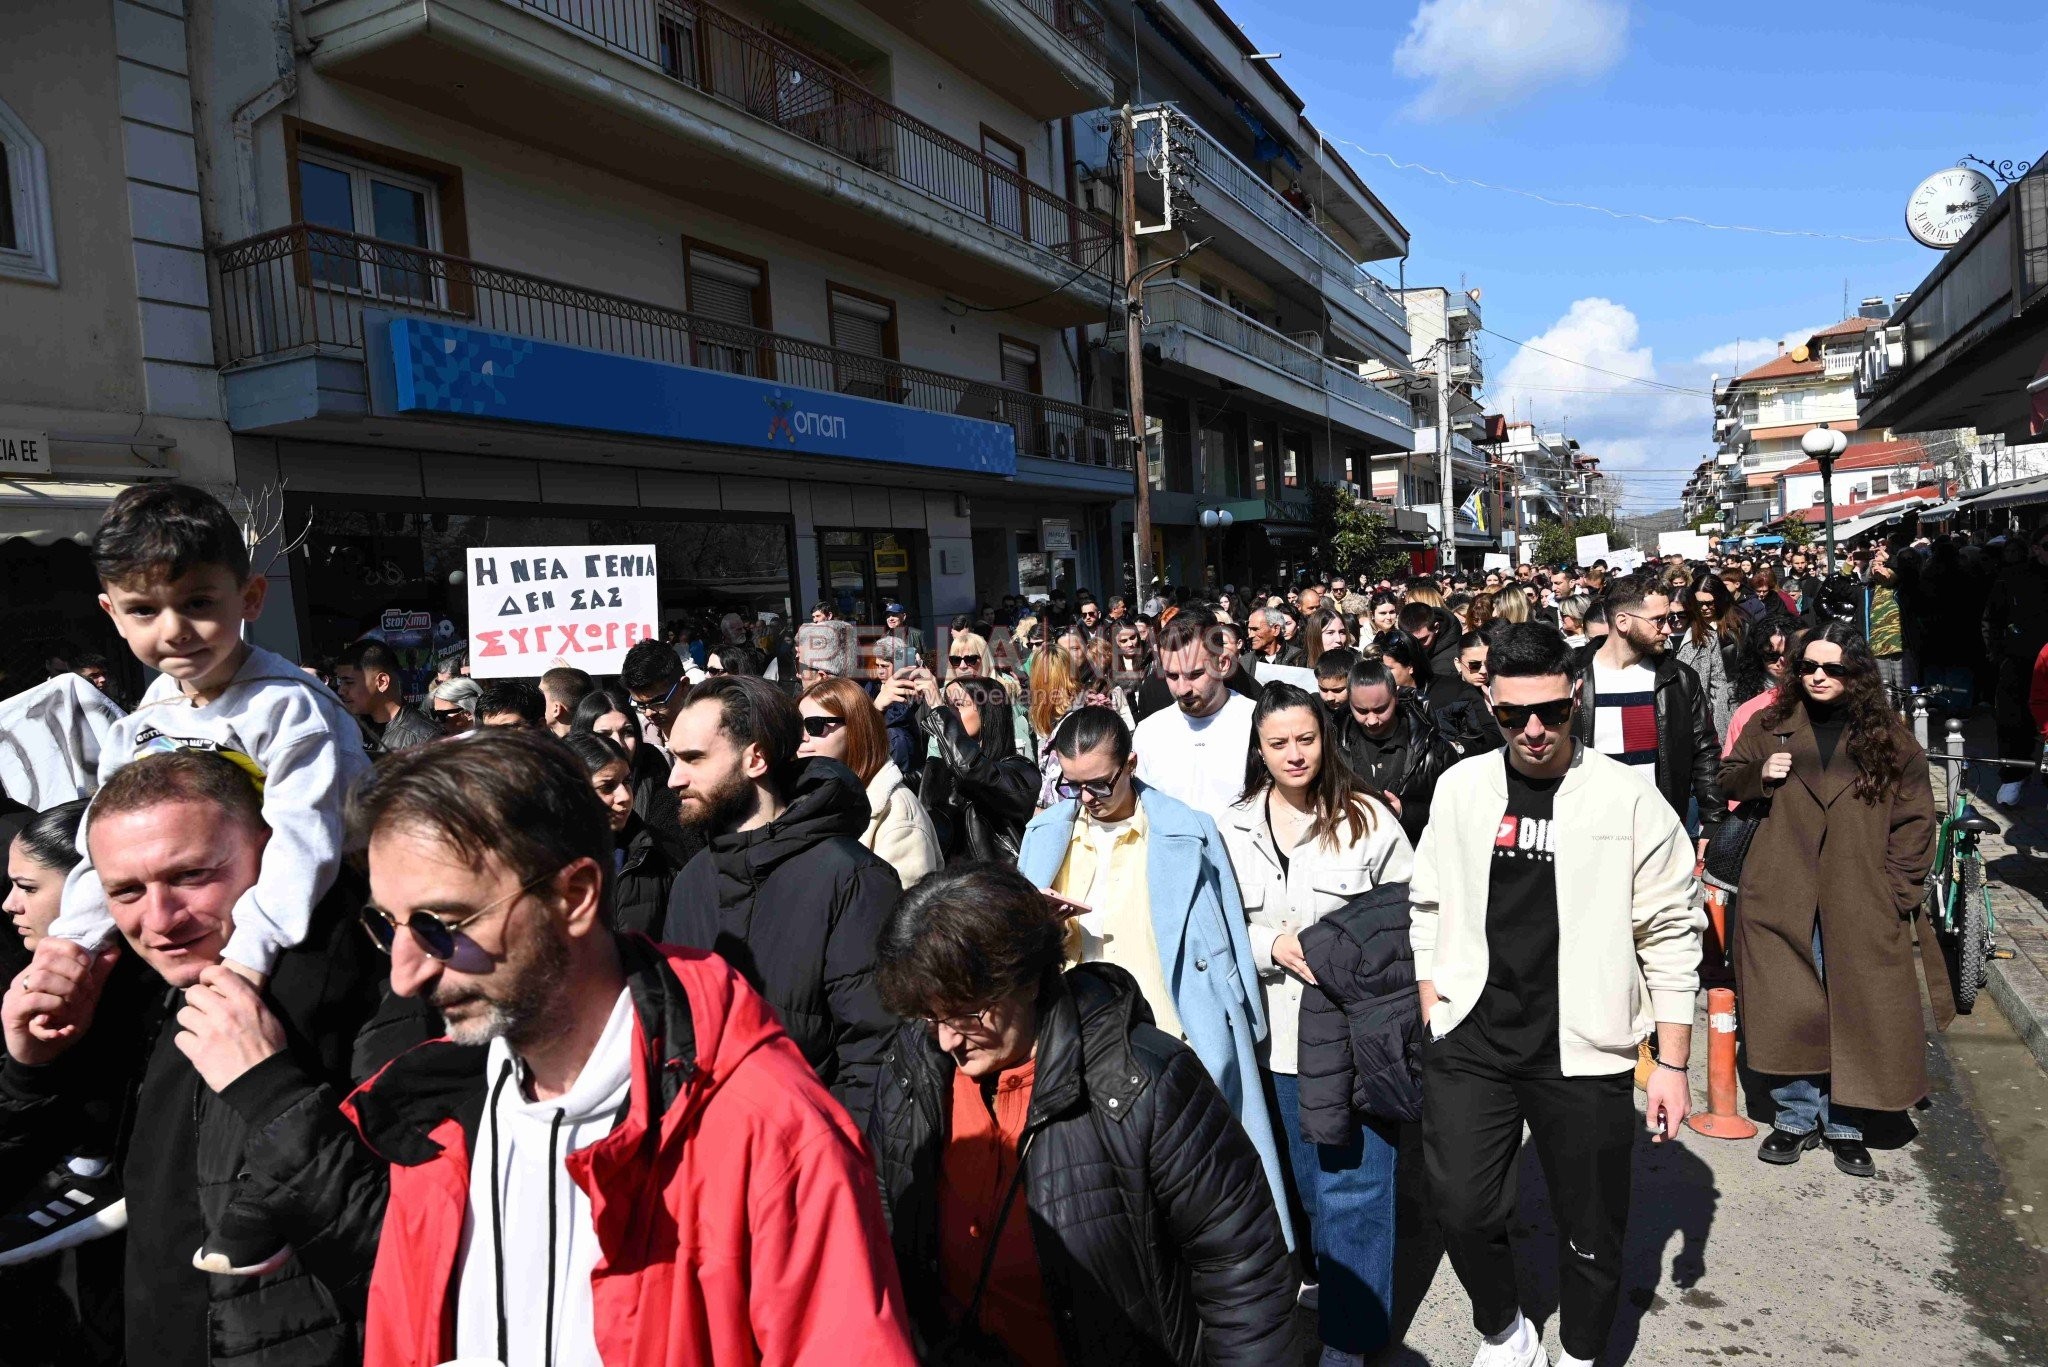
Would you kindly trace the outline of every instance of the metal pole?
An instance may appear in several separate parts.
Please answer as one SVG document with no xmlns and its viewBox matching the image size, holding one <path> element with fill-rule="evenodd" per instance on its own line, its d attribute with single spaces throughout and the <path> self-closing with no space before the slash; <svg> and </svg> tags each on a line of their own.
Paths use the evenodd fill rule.
<svg viewBox="0 0 2048 1367">
<path fill-rule="evenodd" d="M 1449 386 L 1450 344 L 1446 306 L 1444 323 L 1445 333 L 1439 344 L 1436 381 L 1437 441 L 1439 450 L 1440 502 L 1443 542 L 1440 569 L 1454 569 L 1457 562 L 1454 517 L 1454 473 L 1449 416 Z"/>
<path fill-rule="evenodd" d="M 1146 430 L 1142 338 L 1142 288 L 1138 281 L 1139 257 L 1136 229 L 1136 170 L 1135 125 L 1132 107 L 1126 102 L 1120 115 L 1123 140 L 1121 229 L 1125 293 L 1128 403 L 1134 466 L 1134 585 L 1137 611 L 1142 613 L 1149 596 L 1152 533 L 1149 497 L 1149 449 Z"/>
<path fill-rule="evenodd" d="M 1830 580 L 1835 576 L 1836 567 L 1832 489 L 1832 476 L 1833 456 L 1822 456 L 1819 461 L 1823 482 L 1825 529 L 1825 554 L 1827 575 Z"/>
</svg>

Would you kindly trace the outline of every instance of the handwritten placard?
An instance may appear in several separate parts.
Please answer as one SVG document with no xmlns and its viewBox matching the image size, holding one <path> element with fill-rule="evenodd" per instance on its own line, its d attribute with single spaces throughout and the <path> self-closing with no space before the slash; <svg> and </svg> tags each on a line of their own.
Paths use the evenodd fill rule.
<svg viewBox="0 0 2048 1367">
<path fill-rule="evenodd" d="M 558 665 L 574 666 L 595 675 L 618 673 L 627 651 L 639 641 L 657 637 L 658 598 L 655 548 L 651 545 L 582 545 L 557 547 L 472 548 L 468 553 L 469 634 L 471 675 L 479 678 L 532 677 Z"/>
</svg>

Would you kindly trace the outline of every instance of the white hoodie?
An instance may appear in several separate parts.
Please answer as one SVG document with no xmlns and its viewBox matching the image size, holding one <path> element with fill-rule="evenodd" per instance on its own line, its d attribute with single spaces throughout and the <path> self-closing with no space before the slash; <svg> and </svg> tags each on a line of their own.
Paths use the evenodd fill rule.
<svg viewBox="0 0 2048 1367">
<path fill-rule="evenodd" d="M 488 1046 L 489 1100 L 476 1134 L 457 1280 L 456 1345 L 458 1359 L 486 1361 L 499 1358 L 498 1297 L 502 1285 L 508 1366 L 601 1367 L 594 1329 L 593 1275 L 599 1253 L 590 1200 L 565 1169 L 566 1156 L 607 1136 L 620 1118 L 629 1095 L 636 1023 L 629 987 L 621 991 L 602 1034 L 569 1090 L 557 1099 L 528 1102 L 520 1084 L 526 1069 L 501 1037 Z"/>
<path fill-rule="evenodd" d="M 247 659 L 218 698 L 206 706 L 194 706 L 174 678 L 158 676 L 134 712 L 115 723 L 101 752 L 98 779 L 102 787 L 121 767 L 151 752 L 191 749 L 219 753 L 249 773 L 261 791 L 263 816 L 272 833 L 263 853 L 257 882 L 235 903 L 224 958 L 264 974 L 271 973 L 278 955 L 306 939 L 313 907 L 333 884 L 342 856 L 345 799 L 352 785 L 370 770 L 360 727 L 334 694 L 305 671 L 275 653 L 252 644 Z M 67 876 L 61 912 L 49 933 L 96 948 L 114 928 L 104 891 L 91 859 L 82 822 L 77 845 L 86 856 Z"/>
</svg>

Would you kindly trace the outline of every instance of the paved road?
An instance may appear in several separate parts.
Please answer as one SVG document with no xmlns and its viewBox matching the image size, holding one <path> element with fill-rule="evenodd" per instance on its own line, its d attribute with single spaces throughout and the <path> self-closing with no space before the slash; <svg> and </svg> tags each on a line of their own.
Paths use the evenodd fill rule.
<svg viewBox="0 0 2048 1367">
<path fill-rule="evenodd" d="M 1752 1141 L 1712 1141 L 1690 1132 L 1678 1147 L 1639 1143 L 1622 1312 L 1602 1364 L 1781 1363 L 2048 1364 L 2048 1265 L 2039 1242 L 2048 1236 L 2048 1208 L 2031 1199 L 2048 1177 L 2048 1080 L 1989 1005 L 1951 1039 L 1929 1047 L 1936 1096 L 1894 1134 L 1871 1137 L 1880 1173 L 1867 1181 L 1841 1175 L 1820 1149 L 1789 1170 L 1760 1163 Z M 1400 1261 L 1410 1280 L 1430 1279 L 1403 1346 L 1381 1360 L 1396 1367 L 1464 1365 L 1476 1348 L 1467 1301 L 1447 1263 L 1420 1237 L 1409 1240 Z M 1556 1354 L 1555 1230 L 1534 1149 L 1525 1149 L 1520 1178 L 1523 1201 L 1515 1238 L 1526 1312 L 1543 1324 L 1550 1352 Z M 2012 1193 L 1982 1111 L 2009 1121 Z M 1704 1075 L 1705 1021 L 1700 1021 L 1695 1076 Z M 1768 1115 L 1769 1099 L 1759 1091 L 1758 1120 Z"/>
</svg>

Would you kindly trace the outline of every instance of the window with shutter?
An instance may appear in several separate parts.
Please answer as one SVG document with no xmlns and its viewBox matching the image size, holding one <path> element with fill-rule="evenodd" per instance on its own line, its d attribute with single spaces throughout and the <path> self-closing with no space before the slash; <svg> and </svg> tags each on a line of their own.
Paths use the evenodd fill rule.
<svg viewBox="0 0 2048 1367">
<path fill-rule="evenodd" d="M 893 332 L 894 304 L 833 287 L 828 293 L 832 345 L 841 352 L 851 352 L 883 362 L 894 359 Z M 840 391 L 875 398 L 895 398 L 887 364 L 865 364 L 842 356 L 835 361 L 837 386 Z"/>
<path fill-rule="evenodd" d="M 761 312 L 756 308 L 766 281 L 759 267 L 693 248 L 686 255 L 686 283 L 688 310 L 709 321 L 696 342 L 696 364 L 723 372 L 752 375 L 759 367 L 757 349 L 749 343 Z"/>
<path fill-rule="evenodd" d="M 1001 347 L 1002 382 L 1006 387 L 1038 393 L 1040 385 L 1040 360 L 1037 348 L 1026 344 L 1005 340 Z"/>
</svg>

